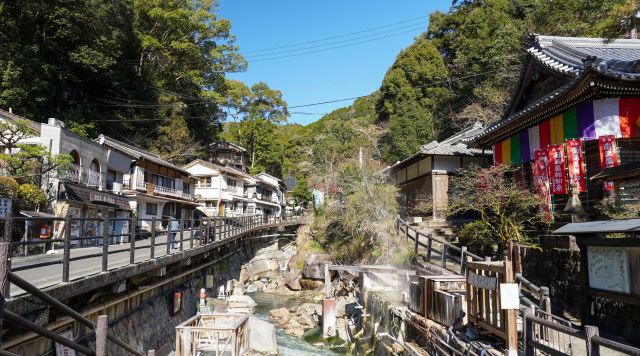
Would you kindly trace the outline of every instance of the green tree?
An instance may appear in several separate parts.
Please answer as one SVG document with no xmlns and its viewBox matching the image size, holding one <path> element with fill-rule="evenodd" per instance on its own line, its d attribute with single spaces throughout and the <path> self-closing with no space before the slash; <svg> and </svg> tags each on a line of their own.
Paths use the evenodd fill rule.
<svg viewBox="0 0 640 356">
<path fill-rule="evenodd" d="M 405 158 L 416 151 L 420 145 L 435 139 L 443 128 L 438 121 L 438 112 L 446 102 L 450 94 L 445 85 L 448 73 L 441 55 L 431 40 L 421 36 L 411 46 L 404 50 L 397 56 L 396 60 L 384 77 L 380 91 L 380 98 L 377 104 L 377 109 L 380 121 L 385 123 L 387 130 L 381 141 L 381 149 L 382 159 L 387 162 L 394 162 Z"/>
<path fill-rule="evenodd" d="M 296 204 L 300 205 L 300 204 L 304 205 L 312 199 L 312 194 L 309 188 L 307 178 L 301 175 L 296 178 L 296 185 L 292 191 L 291 196 L 295 200 Z"/>
<path fill-rule="evenodd" d="M 255 84 L 249 88 L 243 83 L 235 81 L 229 81 L 227 90 L 228 97 L 225 102 L 227 113 L 234 121 L 226 126 L 224 137 L 246 148 L 249 152 L 250 168 L 251 173 L 258 173 L 262 171 L 281 177 L 282 175 L 283 153 L 282 142 L 277 141 L 278 125 L 285 123 L 289 115 L 286 102 L 282 97 L 282 93 L 261 82 Z"/>
</svg>

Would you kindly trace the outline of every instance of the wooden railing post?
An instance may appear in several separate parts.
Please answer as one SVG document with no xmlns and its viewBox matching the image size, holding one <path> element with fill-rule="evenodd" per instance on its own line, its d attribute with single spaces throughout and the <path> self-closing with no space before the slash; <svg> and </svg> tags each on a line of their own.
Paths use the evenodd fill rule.
<svg viewBox="0 0 640 356">
<path fill-rule="evenodd" d="M 432 248 L 432 238 L 431 234 L 428 234 L 427 237 L 427 254 L 426 259 L 429 264 L 431 260 Z"/>
<path fill-rule="evenodd" d="M 151 226 L 150 247 L 150 258 L 152 261 L 155 257 L 155 249 L 156 229 L 156 218 L 154 215 L 151 220 Z"/>
<path fill-rule="evenodd" d="M 13 236 L 13 217 L 10 212 L 5 219 L 5 229 L 3 238 L 0 241 L 0 298 L 5 299 L 10 297 L 10 284 L 8 280 L 8 274 L 11 269 L 11 260 L 10 258 L 11 244 Z M 0 317 L 0 332 L 2 331 L 2 321 Z M 0 303 L 0 307 L 4 307 L 4 303 Z M 2 315 L 3 310 L 0 310 L 0 316 Z"/>
<path fill-rule="evenodd" d="M 108 254 L 109 226 L 109 220 L 103 218 L 103 230 L 102 253 L 102 271 L 103 273 L 108 271 Z"/>
<path fill-rule="evenodd" d="M 405 242 L 409 241 L 408 240 L 408 238 L 409 232 L 408 234 L 409 229 L 409 225 L 405 222 L 404 226 L 405 230 Z"/>
<path fill-rule="evenodd" d="M 70 242 L 71 234 L 71 219 L 68 215 L 65 219 L 64 237 L 63 248 L 63 265 L 62 282 L 65 283 L 69 282 L 70 253 L 71 241 Z"/>
<path fill-rule="evenodd" d="M 414 251 L 416 255 L 418 255 L 419 247 L 419 237 L 420 235 L 417 231 L 416 234 L 414 244 Z"/>
<path fill-rule="evenodd" d="M 441 256 L 441 266 L 442 268 L 446 268 L 446 258 L 448 249 L 447 245 L 443 243 L 442 245 Z"/>
<path fill-rule="evenodd" d="M 107 341 L 108 319 L 108 315 L 99 315 L 97 318 L 96 331 L 95 329 L 96 337 L 96 356 L 107 356 Z"/>
<path fill-rule="evenodd" d="M 136 232 L 137 220 L 134 216 L 133 218 L 131 218 L 130 239 L 130 263 L 128 263 L 132 265 L 135 264 L 135 250 Z"/>
<path fill-rule="evenodd" d="M 190 249 L 193 249 L 194 245 L 194 227 L 195 223 L 194 219 L 190 219 L 191 223 L 190 224 Z"/>
<path fill-rule="evenodd" d="M 462 246 L 461 248 L 460 259 L 460 274 L 463 275 L 465 274 L 466 258 L 467 247 L 466 246 Z"/>
<path fill-rule="evenodd" d="M 585 328 L 586 340 L 586 344 L 587 356 L 600 356 L 600 350 L 599 345 L 593 342 L 592 339 L 595 336 L 599 336 L 599 330 L 597 326 L 592 326 L 586 325 Z"/>
<path fill-rule="evenodd" d="M 548 319 L 548 315 L 551 314 L 551 308 L 549 294 L 549 288 L 541 285 L 540 290 L 540 295 L 539 308 L 546 313 L 543 318 Z M 548 328 L 544 326 L 541 326 L 541 336 L 540 334 L 541 339 L 548 341 L 549 337 Z"/>
<path fill-rule="evenodd" d="M 524 309 L 524 323 L 523 327 L 524 337 L 523 343 L 524 351 L 524 356 L 535 356 L 535 349 L 530 346 L 530 342 L 534 340 L 534 328 L 533 323 L 529 317 L 534 316 L 534 312 L 531 308 Z"/>
</svg>

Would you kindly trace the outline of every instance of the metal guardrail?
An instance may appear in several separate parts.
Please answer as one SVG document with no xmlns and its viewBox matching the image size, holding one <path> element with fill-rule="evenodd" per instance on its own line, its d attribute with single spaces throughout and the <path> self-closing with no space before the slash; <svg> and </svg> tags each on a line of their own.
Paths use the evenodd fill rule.
<svg viewBox="0 0 640 356">
<path fill-rule="evenodd" d="M 15 274 L 18 271 L 62 264 L 62 283 L 69 283 L 70 262 L 79 260 L 100 257 L 102 262 L 101 272 L 109 272 L 108 262 L 110 254 L 129 253 L 129 266 L 136 263 L 135 257 L 138 250 L 148 249 L 149 255 L 147 260 L 157 259 L 155 252 L 157 246 L 166 246 L 166 256 L 178 252 L 187 251 L 204 246 L 229 240 L 258 228 L 296 222 L 300 216 L 270 217 L 256 215 L 232 218 L 219 217 L 203 219 L 180 219 L 178 230 L 172 230 L 169 222 L 167 231 L 158 231 L 158 220 L 154 218 L 145 220 L 134 218 L 110 218 L 106 219 L 39 217 L 35 218 L 10 216 L 1 221 L 4 225 L 4 234 L 0 242 L 0 317 L 86 355 L 104 355 L 106 351 L 106 339 L 110 340 L 129 353 L 138 356 L 144 355 L 132 347 L 107 333 L 105 316 L 100 316 L 96 325 L 80 314 Z M 35 324 L 8 310 L 4 310 L 5 300 L 10 297 L 9 287 L 11 283 L 66 314 L 95 332 L 97 352 L 54 333 L 45 328 Z M 61 244 L 63 253 L 62 258 L 44 262 L 28 264 L 18 268 L 11 269 L 11 254 L 18 248 L 25 248 L 38 244 Z M 24 241 L 13 241 L 14 223 L 28 221 L 43 221 L 62 224 L 62 237 L 48 239 Z M 94 223 L 97 230 L 102 230 L 102 234 L 98 235 L 77 234 L 72 237 L 72 226 L 74 222 L 82 226 L 88 221 Z M 71 257 L 72 242 L 79 246 L 88 245 L 95 247 L 102 247 L 101 253 L 85 254 L 81 256 Z M 127 221 L 128 231 L 119 233 L 109 233 L 109 228 L 115 221 Z M 110 246 L 118 246 L 117 237 L 123 243 L 123 237 L 127 238 L 129 247 L 110 251 Z M 142 236 L 144 231 L 140 228 L 144 221 L 150 221 L 150 231 Z M 139 236 L 144 240 L 149 239 L 149 245 L 136 246 L 136 241 Z M 156 242 L 161 233 L 167 234 L 166 242 Z M 174 243 L 179 245 L 174 252 L 171 247 Z M 5 351 L 0 350 L 0 354 L 9 354 Z M 149 350 L 149 355 L 154 354 L 154 350 Z M 2 328 L 2 319 L 0 319 L 0 331 Z M 190 245 L 185 248 L 186 241 Z M 173 239 L 168 235 L 173 233 Z"/>
<path fill-rule="evenodd" d="M 167 229 L 161 228 L 163 222 L 159 219 L 117 218 L 99 219 L 95 218 L 19 217 L 4 218 L 5 230 L 4 236 L 14 237 L 14 224 L 29 221 L 45 222 L 52 226 L 57 225 L 60 234 L 54 238 L 15 241 L 11 238 L 9 257 L 17 257 L 28 254 L 28 250 L 35 245 L 43 245 L 42 254 L 46 253 L 47 246 L 61 248 L 62 256 L 56 259 L 9 268 L 14 272 L 54 265 L 62 265 L 61 283 L 70 282 L 70 262 L 99 257 L 101 258 L 101 272 L 109 272 L 109 257 L 118 254 L 129 254 L 129 265 L 136 265 L 136 256 L 143 252 L 148 254 L 146 260 L 159 259 L 158 252 L 160 248 L 164 249 L 164 256 L 186 251 L 227 240 L 257 228 L 296 221 L 300 216 L 268 217 L 260 215 L 239 217 L 218 217 L 202 219 L 180 219 L 178 230 L 171 231 L 171 223 L 167 223 Z M 71 256 L 72 248 L 79 249 L 83 247 L 102 247 L 100 252 Z M 116 222 L 120 222 L 125 231 L 115 232 L 113 228 Z"/>
</svg>

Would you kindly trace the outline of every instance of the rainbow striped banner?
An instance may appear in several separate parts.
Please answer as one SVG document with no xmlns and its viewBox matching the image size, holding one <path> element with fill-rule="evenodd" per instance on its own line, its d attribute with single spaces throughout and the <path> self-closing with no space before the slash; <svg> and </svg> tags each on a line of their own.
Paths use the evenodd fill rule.
<svg viewBox="0 0 640 356">
<path fill-rule="evenodd" d="M 584 102 L 561 114 L 544 121 L 537 125 L 521 131 L 500 143 L 494 144 L 494 160 L 495 164 L 516 165 L 529 162 L 534 159 L 534 152 L 539 149 L 544 149 L 551 145 L 564 144 L 565 140 L 580 138 L 586 140 L 596 139 L 602 136 L 612 135 L 617 138 L 640 137 L 640 98 L 614 98 Z"/>
</svg>

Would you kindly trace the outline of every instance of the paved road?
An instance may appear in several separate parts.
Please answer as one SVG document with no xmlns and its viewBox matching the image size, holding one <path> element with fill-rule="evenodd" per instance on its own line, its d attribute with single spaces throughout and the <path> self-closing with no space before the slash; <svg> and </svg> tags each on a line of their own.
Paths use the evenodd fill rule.
<svg viewBox="0 0 640 356">
<path fill-rule="evenodd" d="M 12 257 L 11 262 L 12 269 L 46 262 L 59 261 L 61 263 L 45 266 L 40 266 L 16 272 L 17 275 L 39 288 L 46 288 L 61 283 L 62 279 L 62 261 L 63 251 L 58 249 L 55 255 L 36 255 L 25 257 Z M 102 268 L 102 259 L 100 255 L 70 262 L 69 276 L 70 282 L 90 275 L 100 273 Z M 128 265 L 130 261 L 130 243 L 109 245 L 109 251 L 122 251 L 118 253 L 109 253 L 108 258 L 108 266 L 110 270 Z M 135 263 L 149 260 L 150 254 L 150 239 L 135 241 Z M 101 245 L 100 247 L 80 247 L 71 249 L 71 258 L 103 253 Z M 167 255 L 166 247 L 167 235 L 156 236 L 154 254 L 156 258 Z M 185 231 L 183 237 L 183 249 L 186 250 L 190 248 L 191 231 Z M 16 296 L 25 292 L 11 284 L 10 295 Z M 194 248 L 200 246 L 200 241 L 194 238 L 193 243 Z M 170 252 L 174 253 L 179 252 L 179 248 Z M 175 240 L 180 241 L 179 233 Z"/>
</svg>

